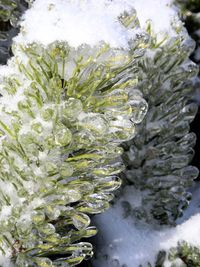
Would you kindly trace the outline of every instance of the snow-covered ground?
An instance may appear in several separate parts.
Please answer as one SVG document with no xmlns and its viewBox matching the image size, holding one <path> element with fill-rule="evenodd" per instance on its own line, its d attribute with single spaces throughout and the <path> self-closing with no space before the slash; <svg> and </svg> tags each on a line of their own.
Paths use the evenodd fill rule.
<svg viewBox="0 0 200 267">
<path fill-rule="evenodd" d="M 154 266 L 157 254 L 161 250 L 166 250 L 177 245 L 177 242 L 183 240 L 189 242 L 191 245 L 200 246 L 200 206 L 199 208 L 200 200 L 200 186 L 198 183 L 193 190 L 193 199 L 188 209 L 183 217 L 178 220 L 179 225 L 176 227 L 164 227 L 160 228 L 142 223 L 138 223 L 133 216 L 124 217 L 124 209 L 121 202 L 126 201 L 137 204 L 139 200 L 139 193 L 133 187 L 129 186 L 125 189 L 123 196 L 106 212 L 100 215 L 95 216 L 93 222 L 99 230 L 96 241 L 97 258 L 99 259 L 93 261 L 95 267 L 138 267 L 141 263 L 143 267 L 148 267 L 148 261 Z"/>
</svg>

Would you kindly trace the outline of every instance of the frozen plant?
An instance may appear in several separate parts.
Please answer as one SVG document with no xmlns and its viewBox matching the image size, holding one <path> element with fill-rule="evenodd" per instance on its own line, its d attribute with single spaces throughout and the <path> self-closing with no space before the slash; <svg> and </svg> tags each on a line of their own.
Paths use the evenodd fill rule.
<svg viewBox="0 0 200 267">
<path fill-rule="evenodd" d="M 182 216 L 192 197 L 190 190 L 194 180 L 198 175 L 197 168 L 189 165 L 194 154 L 193 148 L 196 140 L 195 134 L 189 132 L 190 128 L 190 123 L 194 118 L 197 111 L 197 105 L 191 102 L 191 97 L 194 91 L 193 87 L 199 68 L 188 58 L 195 47 L 195 43 L 189 36 L 180 19 L 176 17 L 170 17 L 171 23 L 169 33 L 160 36 L 157 31 L 160 25 L 155 26 L 155 21 L 147 19 L 145 24 L 137 21 L 149 36 L 149 45 L 139 63 L 138 82 L 135 87 L 140 90 L 147 101 L 149 108 L 146 116 L 142 123 L 137 127 L 137 134 L 134 140 L 123 143 L 124 152 L 123 157 L 126 168 L 122 175 L 124 179 L 124 185 L 116 196 L 114 203 L 110 210 L 103 214 L 95 216 L 94 221 L 100 231 L 96 241 L 96 257 L 93 262 L 93 266 L 98 267 L 176 267 L 187 267 L 183 264 L 194 267 L 198 261 L 199 239 L 199 215 L 175 227 L 178 218 Z M 160 8 L 163 2 L 151 0 L 149 4 L 155 7 L 153 13 L 161 13 Z M 131 21 L 132 15 L 128 14 L 127 21 Z M 151 17 L 151 9 L 148 9 L 148 16 Z M 168 256 L 175 250 L 174 257 Z M 181 253 L 185 254 L 182 259 L 180 257 Z M 137 13 L 142 11 L 136 8 Z"/>
<path fill-rule="evenodd" d="M 199 0 L 189 1 L 180 0 L 176 0 L 175 3 L 178 7 L 180 10 L 181 17 L 185 24 L 185 26 L 188 30 L 188 31 L 191 36 L 196 42 L 196 47 L 191 56 L 192 60 L 200 66 L 200 4 Z M 199 77 L 195 80 L 194 87 L 196 88 L 196 92 L 193 98 L 195 102 L 200 103 L 200 94 L 199 90 L 200 86 L 200 75 L 197 76 Z M 198 151 L 197 154 L 198 156 Z"/>
<path fill-rule="evenodd" d="M 120 15 L 123 9 L 119 3 L 103 2 L 96 8 L 96 1 L 37 0 L 27 12 L 21 25 L 21 32 L 14 41 L 13 50 L 14 55 L 7 66 L 0 69 L 0 109 L 1 113 L 0 124 L 0 230 L 0 248 L 1 252 L 0 266 L 37 267 L 75 266 L 92 254 L 92 245 L 84 240 L 96 233 L 96 228 L 90 225 L 90 214 L 100 213 L 109 207 L 109 202 L 113 197 L 112 192 L 121 185 L 118 175 L 124 168 L 120 158 L 123 152 L 119 144 L 136 136 L 135 123 L 140 123 L 146 113 L 147 104 L 139 90 L 133 90 L 139 70 L 139 61 L 147 44 L 146 36 L 138 33 L 136 26 L 126 27 Z M 100 34 L 93 38 L 99 24 L 101 22 Z M 102 11 L 106 8 L 106 23 Z M 95 18 L 92 25 L 91 18 Z M 122 39 L 118 38 L 123 33 Z"/>
<path fill-rule="evenodd" d="M 186 241 L 182 241 L 177 243 L 179 244 L 175 247 L 170 248 L 169 252 L 167 253 L 164 251 L 160 251 L 158 255 L 156 265 L 159 266 L 164 266 L 167 264 L 171 267 L 185 267 L 189 266 L 194 267 L 200 267 L 200 248 L 195 246 L 189 245 Z"/>
<path fill-rule="evenodd" d="M 135 188 L 141 191 L 142 200 L 140 206 L 134 207 L 134 203 L 130 203 L 132 207 L 132 215 L 150 222 L 155 222 L 159 224 L 174 224 L 177 218 L 182 215 L 191 198 L 191 194 L 189 190 L 198 174 L 197 168 L 189 165 L 194 153 L 193 148 L 196 139 L 194 133 L 189 133 L 190 125 L 197 111 L 197 105 L 190 102 L 191 96 L 194 92 L 193 84 L 199 68 L 188 58 L 196 45 L 190 38 L 180 21 L 171 25 L 177 32 L 176 37 L 167 36 L 160 42 L 156 42 L 156 36 L 150 23 L 147 26 L 147 31 L 151 37 L 150 45 L 146 53 L 140 63 L 141 65 L 137 87 L 140 89 L 149 105 L 148 113 L 143 122 L 138 128 L 138 134 L 134 140 L 123 145 L 126 151 L 123 158 L 127 168 L 124 174 L 129 183 L 133 184 Z"/>
</svg>

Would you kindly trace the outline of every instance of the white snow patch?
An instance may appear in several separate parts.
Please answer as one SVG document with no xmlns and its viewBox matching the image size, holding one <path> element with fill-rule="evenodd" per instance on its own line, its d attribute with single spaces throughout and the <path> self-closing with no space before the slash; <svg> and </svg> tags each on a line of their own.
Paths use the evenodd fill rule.
<svg viewBox="0 0 200 267">
<path fill-rule="evenodd" d="M 12 206 L 10 206 L 4 205 L 2 208 L 1 212 L 0 213 L 0 221 L 5 220 L 11 215 L 12 211 Z"/>
<path fill-rule="evenodd" d="M 10 74 L 13 74 L 13 70 L 14 72 L 13 68 L 11 68 L 7 65 L 0 65 L 0 74 L 3 76 Z M 1 76 L 0 78 L 1 80 Z"/>
<path fill-rule="evenodd" d="M 127 48 L 129 39 L 134 38 L 135 30 L 127 30 L 118 20 L 119 15 L 134 8 L 136 8 L 142 29 L 146 27 L 146 22 L 151 20 L 155 33 L 161 35 L 163 34 L 176 35 L 172 28 L 171 23 L 177 16 L 175 9 L 171 7 L 171 0 L 98 0 L 100 1 L 92 0 L 36 0 L 31 8 L 24 14 L 21 26 L 21 32 L 15 39 L 16 42 L 25 44 L 35 42 L 39 42 L 46 45 L 55 41 L 56 40 L 63 41 L 67 41 L 71 46 L 76 47 L 84 43 L 90 44 L 92 46 L 102 41 L 109 43 L 111 47 L 120 47 Z"/>
<path fill-rule="evenodd" d="M 184 240 L 190 243 L 191 245 L 200 246 L 200 213 L 197 214 L 177 227 L 166 227 L 159 229 L 152 228 L 154 226 L 143 224 L 139 224 L 130 216 L 126 218 L 123 218 L 123 209 L 120 203 L 125 200 L 123 196 L 112 208 L 103 214 L 95 216 L 94 223 L 99 230 L 99 235 L 97 239 L 97 258 L 94 262 L 95 267 L 102 267 L 121 266 L 125 263 L 127 267 L 137 267 L 141 264 L 145 267 L 147 267 L 148 262 L 154 265 L 157 253 L 161 250 L 167 250 L 174 246 L 176 246 L 178 241 Z M 135 202 L 138 203 L 138 195 L 132 187 L 132 195 L 127 197 L 133 200 L 135 195 Z"/>
<path fill-rule="evenodd" d="M 5 267 L 14 267 L 14 264 L 10 262 L 10 259 L 8 257 L 1 254 L 0 257 L 0 266 Z"/>
<path fill-rule="evenodd" d="M 168 35 L 172 35 L 172 37 L 175 33 L 172 28 L 172 22 L 179 20 L 176 10 L 172 7 L 172 0 L 132 0 L 134 8 L 136 9 L 140 23 L 140 24 L 142 28 L 146 28 L 146 24 L 148 20 L 151 21 L 155 34 L 159 34 L 162 39 L 162 37 L 161 36 L 166 34 Z"/>
</svg>

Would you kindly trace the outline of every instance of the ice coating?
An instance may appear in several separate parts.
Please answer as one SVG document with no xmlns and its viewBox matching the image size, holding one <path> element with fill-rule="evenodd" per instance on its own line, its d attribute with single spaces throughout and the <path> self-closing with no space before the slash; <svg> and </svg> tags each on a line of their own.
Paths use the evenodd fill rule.
<svg viewBox="0 0 200 267">
<path fill-rule="evenodd" d="M 6 234 L 2 238 L 7 250 L 11 247 L 10 258 L 17 240 L 20 240 L 19 249 L 14 250 L 16 254 L 16 266 L 32 266 L 37 263 L 37 266 L 58 266 L 62 263 L 66 266 L 73 260 L 72 266 L 78 265 L 86 256 L 92 256 L 92 245 L 87 242 L 77 242 L 83 237 L 89 237 L 96 233 L 96 227 L 89 227 L 90 219 L 88 215 L 102 212 L 109 207 L 109 202 L 113 196 L 111 192 L 120 186 L 121 182 L 117 174 L 121 172 L 124 168 L 120 158 L 123 151 L 118 144 L 135 137 L 135 124 L 142 120 L 147 110 L 147 104 L 140 93 L 129 92 L 136 81 L 135 74 L 132 70 L 137 61 L 133 56 L 140 55 L 140 45 L 143 45 L 143 40 L 139 40 L 131 55 L 128 50 L 111 48 L 105 43 L 93 47 L 89 45 L 82 45 L 77 49 L 68 45 L 67 42 L 54 42 L 46 46 L 34 43 L 26 46 L 20 43 L 15 46 L 13 58 L 10 60 L 8 70 L 12 65 L 13 71 L 6 73 L 6 67 L 0 77 L 0 91 L 2 95 L 0 103 L 1 116 L 0 127 L 2 134 L 0 150 L 5 151 L 2 155 L 2 159 L 0 171 L 0 180 L 9 174 L 9 181 L 0 188 L 1 205 L 0 218 L 1 231 Z M 59 245 L 61 250 L 71 250 L 70 255 L 65 259 L 60 258 L 55 260 L 41 256 L 41 252 L 46 256 L 46 251 L 59 254 Z M 62 224 L 67 223 L 74 226 L 73 235 L 70 230 L 62 231 Z M 52 237 L 56 243 L 56 253 L 51 245 Z M 73 207 L 69 204 L 73 202 L 78 203 Z M 41 236 L 42 240 L 38 237 L 38 232 L 42 232 Z M 75 234 L 77 234 L 74 245 Z"/>
</svg>

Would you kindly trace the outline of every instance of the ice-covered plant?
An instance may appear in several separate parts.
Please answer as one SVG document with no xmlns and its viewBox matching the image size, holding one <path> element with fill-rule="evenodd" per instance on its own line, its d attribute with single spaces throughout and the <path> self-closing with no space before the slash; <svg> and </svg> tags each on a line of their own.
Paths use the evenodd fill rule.
<svg viewBox="0 0 200 267">
<path fill-rule="evenodd" d="M 142 121 L 147 109 L 147 104 L 139 90 L 134 90 L 134 85 L 137 81 L 140 58 L 146 45 L 146 36 L 141 34 L 134 25 L 128 29 L 125 24 L 126 16 L 116 19 L 121 13 L 121 6 L 109 4 L 107 7 L 110 18 L 105 24 L 101 10 L 95 14 L 95 1 L 86 2 L 38 0 L 27 13 L 19 35 L 15 41 L 13 48 L 14 57 L 10 60 L 9 65 L 0 69 L 0 112 L 0 163 L 0 248 L 1 252 L 0 265 L 4 267 L 9 265 L 21 267 L 36 266 L 41 267 L 74 266 L 92 254 L 92 245 L 85 240 L 96 233 L 96 228 L 91 226 L 88 214 L 100 213 L 108 208 L 113 192 L 120 184 L 118 174 L 124 169 L 120 157 L 123 152 L 119 145 L 135 136 L 135 123 Z M 75 26 L 70 16 L 75 10 L 76 19 L 84 24 L 85 33 L 81 36 L 82 30 Z M 102 33 L 94 39 L 96 28 L 89 22 L 92 14 L 95 24 L 101 22 Z M 115 39 L 119 32 L 124 34 L 123 40 Z M 30 27 L 38 27 L 36 32 L 30 31 Z M 73 24 L 75 33 L 69 33 Z M 120 41 L 128 46 L 122 48 Z M 86 38 L 92 36 L 92 43 Z M 44 29 L 41 18 L 45 24 Z M 44 32 L 45 27 L 49 33 Z M 101 8 L 105 8 L 104 2 Z"/>
<path fill-rule="evenodd" d="M 165 251 L 160 251 L 157 258 L 156 267 L 158 266 L 162 267 L 166 266 L 167 263 L 169 267 L 185 267 L 189 266 L 194 267 L 199 267 L 200 265 L 200 248 L 195 246 L 193 246 L 184 241 L 180 242 L 179 241 L 177 247 L 172 247 L 167 254 Z"/>
<path fill-rule="evenodd" d="M 16 25 L 16 23 L 19 19 L 23 10 L 25 9 L 26 5 L 27 2 L 31 2 L 28 0 L 1 0 L 0 8 L 1 6 L 0 12 L 0 16 L 1 20 L 7 22 L 5 21 L 10 21 L 11 25 Z"/>
<path fill-rule="evenodd" d="M 192 55 L 191 56 L 192 60 L 199 64 L 200 64 L 199 54 L 200 48 L 200 36 L 199 32 L 200 24 L 200 2 L 197 0 L 192 1 L 176 0 L 175 3 L 178 7 L 180 10 L 181 17 L 185 24 L 186 29 L 187 28 L 190 35 L 196 42 L 196 48 Z"/>
<path fill-rule="evenodd" d="M 200 2 L 197 0 L 192 1 L 176 0 L 175 3 L 180 10 L 181 17 L 184 22 L 185 26 L 187 29 L 190 35 L 196 42 L 196 47 L 191 56 L 190 56 L 192 60 L 200 66 L 200 35 L 199 31 L 200 25 Z M 193 100 L 199 103 L 199 97 L 200 79 L 200 75 L 198 75 L 198 79 L 197 77 L 195 84 L 194 82 L 194 86 L 196 89 L 196 93 Z M 199 154 L 197 150 L 197 158 Z M 198 163 L 197 161 L 197 165 L 198 167 Z"/>
<path fill-rule="evenodd" d="M 139 18 L 138 23 L 146 29 L 150 39 L 149 45 L 139 63 L 140 68 L 136 87 L 141 90 L 149 106 L 148 112 L 142 123 L 137 128 L 138 134 L 133 141 L 129 141 L 123 144 L 125 151 L 123 159 L 127 167 L 122 176 L 125 180 L 124 186 L 116 196 L 114 204 L 107 213 L 95 216 L 94 221 L 100 230 L 96 242 L 96 257 L 93 262 L 94 267 L 108 267 L 113 266 L 122 267 L 144 267 L 148 266 L 155 267 L 180 267 L 177 260 L 177 265 L 168 265 L 168 261 L 165 257 L 170 249 L 186 242 L 188 246 L 199 248 L 199 215 L 176 227 L 172 227 L 177 223 L 177 218 L 182 215 L 191 198 L 190 188 L 198 174 L 197 168 L 189 165 L 194 154 L 193 147 L 196 140 L 195 134 L 189 132 L 190 123 L 193 119 L 197 110 L 197 105 L 191 102 L 191 96 L 194 90 L 193 83 L 199 69 L 189 58 L 196 44 L 192 41 L 179 18 L 171 14 L 169 20 L 172 22 L 168 25 L 171 30 L 164 34 L 160 34 L 166 27 L 166 19 L 170 1 L 159 1 L 153 0 L 148 3 L 153 6 L 155 10 L 148 9 L 146 14 L 146 1 L 137 2 L 136 9 Z M 159 255 L 156 264 L 156 257 L 158 251 L 162 251 Z M 157 15 L 160 21 L 153 15 Z M 109 220 L 110 225 L 106 224 Z M 146 20 L 144 25 L 144 16 Z"/>
<path fill-rule="evenodd" d="M 197 111 L 197 105 L 189 102 L 191 95 L 194 91 L 193 86 L 193 79 L 198 72 L 198 67 L 188 57 L 194 49 L 195 45 L 193 41 L 189 38 L 185 30 L 180 23 L 174 26 L 177 32 L 177 36 L 172 38 L 168 36 L 159 43 L 155 41 L 155 37 L 152 31 L 151 24 L 146 28 L 151 37 L 151 43 L 149 48 L 141 63 L 141 71 L 138 77 L 139 82 L 137 86 L 143 93 L 149 105 L 148 113 L 144 121 L 138 128 L 138 136 L 132 141 L 123 145 L 126 151 L 123 157 L 127 167 L 125 175 L 129 183 L 133 184 L 141 193 L 141 202 L 139 206 L 135 207 L 133 202 L 132 214 L 141 219 L 144 219 L 149 222 L 156 221 L 160 224 L 174 224 L 176 219 L 183 214 L 183 211 L 188 205 L 191 195 L 188 191 L 198 174 L 198 169 L 189 165 L 194 153 L 193 148 L 195 141 L 195 134 L 189 133 L 190 125 Z"/>
</svg>

